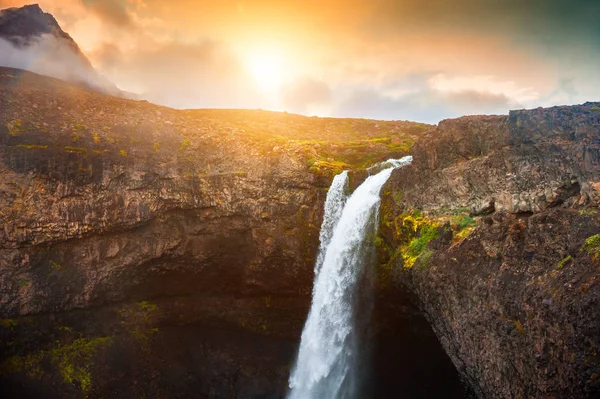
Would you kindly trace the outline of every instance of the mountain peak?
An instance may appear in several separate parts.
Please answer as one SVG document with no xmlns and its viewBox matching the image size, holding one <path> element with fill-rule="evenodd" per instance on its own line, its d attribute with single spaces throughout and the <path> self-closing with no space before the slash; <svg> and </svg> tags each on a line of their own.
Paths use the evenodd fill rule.
<svg viewBox="0 0 600 399">
<path fill-rule="evenodd" d="M 52 15 L 43 11 L 38 4 L 32 4 L 17 8 L 10 8 L 0 11 L 0 36 L 8 40 L 19 47 L 28 44 L 33 38 L 50 33 L 56 36 L 69 37 L 60 27 L 58 23 Z"/>
<path fill-rule="evenodd" d="M 63 31 L 56 19 L 49 13 L 44 12 L 37 3 L 24 6 L 0 10 L 0 66 L 24 69 L 44 75 L 72 82 L 83 84 L 90 88 L 114 95 L 121 96 L 125 95 L 117 87 L 98 73 L 70 35 Z"/>
</svg>

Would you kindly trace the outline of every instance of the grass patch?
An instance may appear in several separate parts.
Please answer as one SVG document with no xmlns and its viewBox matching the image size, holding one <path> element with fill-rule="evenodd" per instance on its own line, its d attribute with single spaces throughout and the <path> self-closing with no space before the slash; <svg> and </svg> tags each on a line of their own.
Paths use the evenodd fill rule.
<svg viewBox="0 0 600 399">
<path fill-rule="evenodd" d="M 27 130 L 23 127 L 22 120 L 20 119 L 16 119 L 14 120 L 9 122 L 5 125 L 7 126 L 9 135 L 13 136 L 17 136 L 26 131 Z"/>
<path fill-rule="evenodd" d="M 405 268 L 411 268 L 419 257 L 426 249 L 428 243 L 439 236 L 438 226 L 434 224 L 423 224 L 418 231 L 418 237 L 411 240 L 405 250 L 403 251 L 402 256 Z M 427 261 L 431 255 L 432 254 L 428 254 Z"/>
<path fill-rule="evenodd" d="M 582 216 L 594 216 L 597 212 L 598 211 L 594 208 L 585 208 L 587 209 L 582 209 L 579 211 L 579 215 Z"/>
<path fill-rule="evenodd" d="M 63 270 L 64 268 L 63 266 L 52 260 L 49 260 L 50 265 L 53 270 Z"/>
<path fill-rule="evenodd" d="M 556 268 L 559 269 L 561 269 L 568 263 L 572 260 L 572 257 L 569 255 L 561 260 L 558 264 Z"/>
<path fill-rule="evenodd" d="M 191 144 L 191 140 L 188 138 L 184 138 L 182 142 L 180 148 L 181 152 L 182 151 L 188 148 Z"/>
<path fill-rule="evenodd" d="M 34 149 L 47 149 L 48 147 L 48 145 L 44 145 L 28 144 L 20 144 L 16 146 L 18 147 L 16 148 Z"/>
<path fill-rule="evenodd" d="M 596 261 L 600 255 L 600 234 L 596 234 L 587 238 L 581 248 L 581 250 L 587 253 L 591 256 L 593 261 Z"/>
</svg>

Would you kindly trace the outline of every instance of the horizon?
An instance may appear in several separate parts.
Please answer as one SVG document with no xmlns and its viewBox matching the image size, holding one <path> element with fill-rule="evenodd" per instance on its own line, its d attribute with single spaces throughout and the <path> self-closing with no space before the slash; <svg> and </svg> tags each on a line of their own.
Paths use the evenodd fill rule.
<svg viewBox="0 0 600 399">
<path fill-rule="evenodd" d="M 74 39 L 96 70 L 122 90 L 139 94 L 140 99 L 177 109 L 242 109 L 286 112 L 309 116 L 387 120 L 407 120 L 436 124 L 445 119 L 466 115 L 505 114 L 512 110 L 595 102 L 600 82 L 592 67 L 600 61 L 594 16 L 600 5 L 584 0 L 573 2 L 558 0 L 525 4 L 512 0 L 502 2 L 463 0 L 450 6 L 434 0 L 425 4 L 410 0 L 399 3 L 380 0 L 373 2 L 352 1 L 302 2 L 268 0 L 210 2 L 184 0 L 167 2 L 155 0 L 38 0 L 39 7 L 54 16 L 62 29 Z M 0 0 L 0 9 L 30 5 L 30 1 Z M 0 57 L 0 65 L 7 63 Z"/>
</svg>

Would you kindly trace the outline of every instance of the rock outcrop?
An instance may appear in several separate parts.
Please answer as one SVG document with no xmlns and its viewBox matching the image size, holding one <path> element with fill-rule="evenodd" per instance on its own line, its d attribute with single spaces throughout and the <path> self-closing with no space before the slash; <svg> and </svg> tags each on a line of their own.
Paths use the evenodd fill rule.
<svg viewBox="0 0 600 399">
<path fill-rule="evenodd" d="M 600 108 L 597 102 L 579 106 L 513 111 L 508 116 L 466 117 L 441 122 L 437 129 L 421 137 L 413 147 L 414 164 L 393 174 L 383 205 L 381 286 L 388 295 L 408 290 L 419 303 L 445 349 L 464 378 L 481 398 L 536 398 L 597 397 L 600 393 L 600 323 L 597 316 L 600 306 L 600 251 L 600 219 L 598 215 L 600 176 Z"/>
</svg>

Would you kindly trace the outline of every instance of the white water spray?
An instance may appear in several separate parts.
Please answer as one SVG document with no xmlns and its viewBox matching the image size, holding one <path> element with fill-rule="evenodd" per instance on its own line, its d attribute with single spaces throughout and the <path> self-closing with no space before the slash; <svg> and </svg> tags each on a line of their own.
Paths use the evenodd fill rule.
<svg viewBox="0 0 600 399">
<path fill-rule="evenodd" d="M 412 161 L 412 157 L 405 157 L 399 160 L 391 160 L 382 165 L 385 169 L 374 175 L 367 178 L 345 202 L 340 185 L 344 186 L 347 178 L 345 173 L 338 175 L 332 184 L 336 191 L 326 203 L 323 227 L 330 230 L 333 224 L 333 234 L 321 231 L 321 246 L 315 269 L 315 281 L 313 291 L 312 305 L 302 334 L 300 347 L 296 365 L 289 379 L 290 390 L 287 399 L 348 399 L 356 397 L 355 381 L 358 356 L 358 344 L 355 332 L 355 297 L 360 275 L 369 251 L 368 235 L 375 232 L 380 200 L 380 190 L 391 174 L 393 169 L 408 164 Z M 336 203 L 344 210 L 333 209 Z"/>
<path fill-rule="evenodd" d="M 324 208 L 324 213 L 319 236 L 320 240 L 320 245 L 316 263 L 315 264 L 315 274 L 317 276 L 324 260 L 327 248 L 333 235 L 334 229 L 338 222 L 341 216 L 343 208 L 347 199 L 348 177 L 348 171 L 345 171 L 335 176 L 329 189 L 327 195 Z"/>
</svg>

